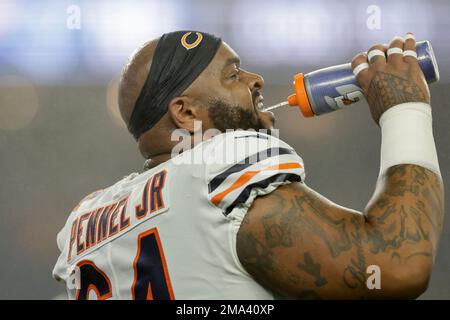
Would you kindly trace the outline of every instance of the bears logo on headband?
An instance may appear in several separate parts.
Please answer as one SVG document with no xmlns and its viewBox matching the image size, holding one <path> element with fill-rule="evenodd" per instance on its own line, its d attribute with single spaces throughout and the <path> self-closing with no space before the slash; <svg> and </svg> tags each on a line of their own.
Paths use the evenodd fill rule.
<svg viewBox="0 0 450 320">
<path fill-rule="evenodd" d="M 203 39 L 203 35 L 199 32 L 196 32 L 197 38 L 194 42 L 190 44 L 187 42 L 187 38 L 191 33 L 192 32 L 188 32 L 184 34 L 181 39 L 181 44 L 188 50 L 192 49 L 198 46 L 202 40 Z"/>
</svg>

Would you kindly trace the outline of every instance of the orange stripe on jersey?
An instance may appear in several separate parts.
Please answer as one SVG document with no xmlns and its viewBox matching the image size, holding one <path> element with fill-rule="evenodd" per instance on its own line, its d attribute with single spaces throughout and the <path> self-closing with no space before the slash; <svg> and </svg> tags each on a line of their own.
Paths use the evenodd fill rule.
<svg viewBox="0 0 450 320">
<path fill-rule="evenodd" d="M 212 198 L 212 202 L 217 206 L 223 199 L 226 196 L 234 190 L 244 185 L 256 175 L 263 171 L 278 170 L 289 169 L 302 168 L 301 164 L 297 163 L 285 163 L 283 164 L 273 165 L 257 171 L 248 171 L 243 174 L 228 188 L 222 192 L 216 195 Z"/>
</svg>

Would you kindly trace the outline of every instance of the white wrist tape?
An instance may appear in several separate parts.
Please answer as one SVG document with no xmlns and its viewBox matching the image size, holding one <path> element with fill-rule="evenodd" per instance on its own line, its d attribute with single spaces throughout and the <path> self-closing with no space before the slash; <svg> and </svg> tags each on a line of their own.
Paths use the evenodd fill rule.
<svg viewBox="0 0 450 320">
<path fill-rule="evenodd" d="M 400 164 L 415 164 L 426 168 L 440 175 L 440 170 L 438 160 L 432 129 L 432 119 L 431 108 L 428 104 L 419 102 L 411 102 L 397 105 L 384 112 L 380 118 L 379 122 L 382 134 L 380 170 L 380 175 L 384 173 L 390 167 Z"/>
</svg>

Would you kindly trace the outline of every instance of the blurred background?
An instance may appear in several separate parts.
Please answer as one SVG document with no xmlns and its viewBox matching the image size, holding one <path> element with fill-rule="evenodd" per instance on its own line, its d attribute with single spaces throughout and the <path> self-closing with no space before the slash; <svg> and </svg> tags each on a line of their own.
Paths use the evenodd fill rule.
<svg viewBox="0 0 450 320">
<path fill-rule="evenodd" d="M 141 170 L 143 161 L 118 114 L 116 97 L 119 74 L 128 57 L 141 44 L 166 32 L 182 29 L 195 29 L 219 35 L 241 55 L 243 68 L 262 74 L 267 82 L 264 92 L 266 105 L 283 101 L 291 92 L 291 81 L 294 74 L 348 62 L 358 51 L 365 51 L 373 44 L 387 42 L 394 36 L 413 30 L 418 40 L 431 40 L 440 67 L 441 81 L 431 86 L 435 136 L 444 182 L 450 179 L 450 19 L 450 0 L 381 1 L 369 0 L 335 1 L 317 0 L 313 1 L 201 0 L 129 1 L 67 0 L 51 1 L 0 0 L 0 289 L 0 299 L 48 299 L 64 296 L 65 288 L 52 279 L 51 272 L 57 258 L 56 235 L 72 209 L 84 195 L 114 183 L 129 173 Z M 296 109 L 276 110 L 281 138 L 290 143 L 305 160 L 308 185 L 342 205 L 362 211 L 372 194 L 379 169 L 380 132 L 365 107 L 355 107 L 310 119 L 304 119 Z M 438 257 L 429 289 L 421 299 L 450 299 L 450 221 L 446 219 Z"/>
</svg>

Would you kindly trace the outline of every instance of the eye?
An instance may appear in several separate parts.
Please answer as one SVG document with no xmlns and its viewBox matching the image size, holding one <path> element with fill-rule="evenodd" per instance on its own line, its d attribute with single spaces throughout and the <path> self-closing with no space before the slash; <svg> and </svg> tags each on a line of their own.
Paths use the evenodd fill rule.
<svg viewBox="0 0 450 320">
<path fill-rule="evenodd" d="M 240 74 L 240 70 L 239 69 L 235 69 L 231 75 L 230 78 L 233 79 L 239 79 Z"/>
</svg>

